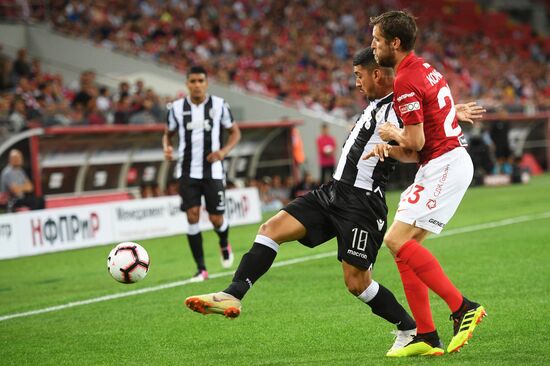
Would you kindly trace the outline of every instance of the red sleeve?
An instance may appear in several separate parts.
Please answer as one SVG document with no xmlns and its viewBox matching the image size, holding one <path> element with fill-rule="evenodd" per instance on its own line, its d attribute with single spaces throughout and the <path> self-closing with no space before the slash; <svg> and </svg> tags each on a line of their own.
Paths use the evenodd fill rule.
<svg viewBox="0 0 550 366">
<path fill-rule="evenodd" d="M 423 91 L 421 87 L 419 87 L 420 82 L 406 74 L 404 76 L 396 79 L 394 86 L 394 95 L 395 101 L 394 108 L 397 114 L 402 120 L 405 125 L 412 125 L 422 123 L 424 122 L 423 107 Z"/>
</svg>

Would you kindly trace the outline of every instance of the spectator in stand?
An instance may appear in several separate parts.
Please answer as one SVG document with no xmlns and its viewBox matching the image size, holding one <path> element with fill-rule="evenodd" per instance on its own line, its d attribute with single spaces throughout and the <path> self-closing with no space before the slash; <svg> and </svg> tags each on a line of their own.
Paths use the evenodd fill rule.
<svg viewBox="0 0 550 366">
<path fill-rule="evenodd" d="M 306 171 L 303 178 L 294 188 L 291 193 L 291 197 L 296 197 L 301 196 L 305 194 L 318 187 L 318 185 L 315 181 L 310 173 Z"/>
<path fill-rule="evenodd" d="M 92 97 L 92 98 L 88 103 L 86 120 L 88 125 L 105 125 L 107 122 L 105 117 L 99 110 L 97 106 L 97 99 L 96 97 Z"/>
<path fill-rule="evenodd" d="M 146 98 L 143 102 L 142 106 L 140 110 L 132 114 L 129 120 L 129 124 L 149 124 L 154 123 L 158 121 L 153 113 L 154 103 L 152 99 Z"/>
<path fill-rule="evenodd" d="M 116 107 L 114 115 L 114 124 L 128 124 L 130 119 L 131 111 L 131 107 L 130 96 L 123 94 L 121 94 L 121 97 L 116 104 Z"/>
<path fill-rule="evenodd" d="M 117 101 L 117 102 L 121 100 L 125 97 L 129 97 L 130 95 L 130 86 L 128 82 L 124 81 L 123 81 L 119 83 L 118 91 L 115 97 L 115 101 Z"/>
<path fill-rule="evenodd" d="M 18 50 L 17 55 L 12 67 L 14 78 L 16 82 L 23 77 L 27 78 L 31 76 L 31 66 L 28 61 L 27 56 L 27 52 L 24 48 Z"/>
<path fill-rule="evenodd" d="M 321 135 L 317 139 L 316 144 L 317 142 L 318 157 L 320 168 L 320 183 L 323 184 L 327 182 L 331 179 L 335 166 L 336 159 L 335 158 L 336 145 L 336 141 L 334 137 L 330 135 L 328 123 L 323 123 L 321 127 Z"/>
<path fill-rule="evenodd" d="M 8 120 L 9 121 L 8 130 L 13 133 L 19 132 L 26 128 L 27 122 L 27 112 L 24 100 L 20 97 L 16 96 L 13 100 L 11 105 L 11 109 Z"/>
<path fill-rule="evenodd" d="M 33 85 L 30 80 L 26 77 L 21 77 L 18 82 L 15 92 L 16 96 L 23 99 L 26 109 L 26 113 L 25 114 L 28 119 L 37 118 L 40 114 L 40 106 L 34 94 L 34 89 Z"/>
<path fill-rule="evenodd" d="M 12 63 L 10 59 L 3 53 L 3 47 L 0 43 L 0 91 L 5 90 L 9 88 L 13 85 L 10 76 L 12 68 Z"/>
<path fill-rule="evenodd" d="M 291 189 L 284 185 L 282 179 L 280 175 L 274 175 L 271 180 L 270 195 L 275 199 L 279 201 L 284 205 L 288 204 L 291 200 Z"/>
<path fill-rule="evenodd" d="M 179 180 L 174 178 L 172 178 L 167 182 L 165 190 L 165 195 L 178 195 L 179 193 Z"/>
<path fill-rule="evenodd" d="M 259 192 L 261 204 L 261 208 L 263 212 L 275 211 L 279 210 L 283 207 L 283 203 L 278 197 L 273 194 L 272 178 L 268 176 L 264 176 L 259 185 Z"/>
<path fill-rule="evenodd" d="M 0 178 L 0 192 L 8 195 L 8 213 L 20 207 L 27 207 L 32 210 L 40 209 L 44 209 L 44 201 L 42 197 L 35 196 L 34 191 L 34 187 L 22 167 L 23 165 L 23 157 L 22 152 L 16 149 L 12 149 L 10 152 L 8 165 L 2 170 Z"/>
<path fill-rule="evenodd" d="M 10 134 L 10 124 L 9 120 L 10 108 L 10 102 L 8 98 L 4 95 L 0 95 L 0 142 Z"/>
</svg>

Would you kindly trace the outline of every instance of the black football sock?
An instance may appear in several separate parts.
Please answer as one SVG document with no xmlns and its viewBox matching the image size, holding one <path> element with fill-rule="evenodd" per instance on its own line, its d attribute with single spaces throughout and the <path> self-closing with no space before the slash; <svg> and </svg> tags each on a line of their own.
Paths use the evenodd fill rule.
<svg viewBox="0 0 550 366">
<path fill-rule="evenodd" d="M 242 299 L 255 282 L 264 274 L 269 270 L 276 256 L 278 248 L 278 244 L 266 236 L 257 235 L 254 243 L 251 249 L 243 256 L 234 276 L 231 284 L 223 292 L 230 294 L 238 299 Z"/>
<path fill-rule="evenodd" d="M 361 294 L 357 297 L 371 307 L 373 313 L 377 315 L 391 323 L 396 325 L 398 330 L 410 330 L 416 328 L 416 324 L 414 320 L 397 300 L 393 294 L 393 293 L 383 286 L 375 281 L 372 281 L 368 288 Z"/>
<path fill-rule="evenodd" d="M 192 253 L 194 259 L 197 265 L 199 271 L 207 269 L 205 265 L 203 248 L 202 235 L 199 228 L 199 223 L 196 224 L 190 224 L 187 236 L 188 240 Z"/>
<path fill-rule="evenodd" d="M 215 232 L 216 232 L 219 238 L 219 243 L 223 257 L 226 261 L 229 257 L 228 240 L 229 226 L 226 219 L 225 221 L 225 218 L 223 223 L 219 228 L 215 228 Z"/>
<path fill-rule="evenodd" d="M 433 347 L 443 347 L 443 345 L 440 340 L 440 339 L 436 330 L 435 331 L 427 333 L 418 333 L 415 338 L 415 339 L 419 341 L 423 341 L 429 344 Z"/>
</svg>

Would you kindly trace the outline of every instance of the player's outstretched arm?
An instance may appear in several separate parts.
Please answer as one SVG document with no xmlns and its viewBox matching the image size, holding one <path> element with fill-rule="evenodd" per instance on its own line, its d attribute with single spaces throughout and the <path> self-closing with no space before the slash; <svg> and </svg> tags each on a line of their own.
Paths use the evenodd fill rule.
<svg viewBox="0 0 550 366">
<path fill-rule="evenodd" d="M 386 122 L 379 129 L 379 134 L 383 141 L 389 142 L 394 141 L 401 147 L 415 151 L 420 151 L 423 147 L 425 142 L 425 138 L 423 130 L 423 123 L 412 124 L 410 125 L 405 125 L 403 129 L 398 128 L 394 125 L 392 123 Z"/>
<path fill-rule="evenodd" d="M 382 162 L 386 158 L 391 158 L 399 161 L 405 163 L 414 163 L 419 161 L 418 152 L 398 146 L 388 145 L 390 144 L 377 144 L 373 149 L 362 158 L 364 160 L 374 157 L 378 157 Z"/>
<path fill-rule="evenodd" d="M 482 119 L 483 115 L 486 111 L 484 107 L 480 106 L 475 102 L 470 102 L 463 104 L 456 104 L 455 107 L 457 113 L 457 117 L 460 122 L 465 122 L 473 124 L 474 121 Z"/>
</svg>

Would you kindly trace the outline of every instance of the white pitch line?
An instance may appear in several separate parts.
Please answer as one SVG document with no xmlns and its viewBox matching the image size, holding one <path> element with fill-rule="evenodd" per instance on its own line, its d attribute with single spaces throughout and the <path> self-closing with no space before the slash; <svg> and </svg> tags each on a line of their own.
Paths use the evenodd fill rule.
<svg viewBox="0 0 550 366">
<path fill-rule="evenodd" d="M 146 288 L 93 298 L 35 310 L 24 312 L 8 314 L 0 317 L 0 322 L 16 318 L 25 317 L 62 310 L 69 308 L 96 303 L 153 292 L 176 287 L 184 286 L 192 282 L 189 280 L 184 280 Z M 550 218 L 550 212 L 538 213 L 540 214 L 525 215 L 507 219 L 459 228 L 449 230 L 437 236 L 429 237 L 435 239 L 447 236 L 457 235 L 465 233 L 489 229 L 548 218 Z M 337 255 L 335 251 L 316 254 L 309 256 L 291 259 L 274 263 L 271 267 L 281 267 L 329 257 Z M 211 279 L 224 277 L 233 275 L 234 271 L 227 271 L 209 275 Z"/>
</svg>

